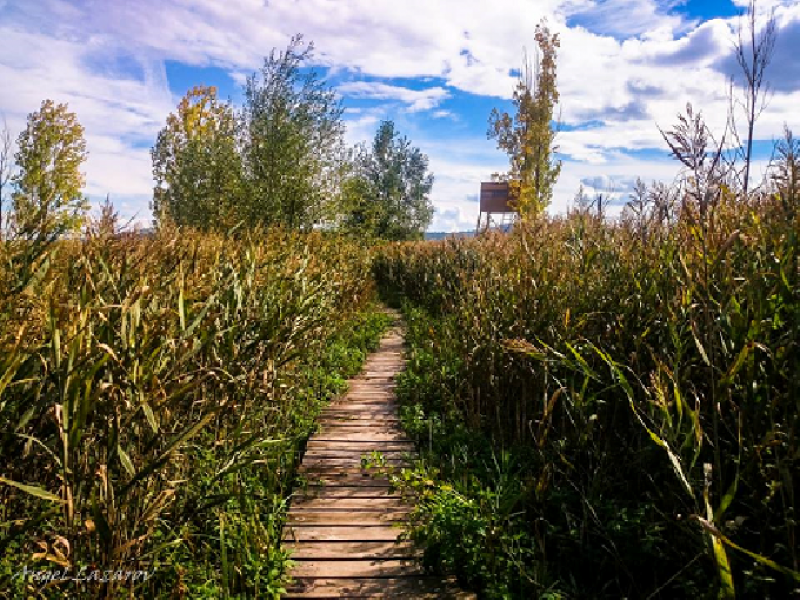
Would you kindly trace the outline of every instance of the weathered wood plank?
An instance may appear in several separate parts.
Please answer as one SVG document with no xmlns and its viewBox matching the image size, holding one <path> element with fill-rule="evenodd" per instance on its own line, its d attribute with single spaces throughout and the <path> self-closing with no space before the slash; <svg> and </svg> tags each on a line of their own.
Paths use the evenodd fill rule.
<svg viewBox="0 0 800 600">
<path fill-rule="evenodd" d="M 306 472 L 306 470 L 329 469 L 343 469 L 359 467 L 360 469 L 362 459 L 361 456 L 342 457 L 320 456 L 306 456 L 303 461 L 303 470 L 299 472 Z M 410 464 L 409 460 L 402 458 L 385 457 L 385 464 L 397 467 L 404 467 Z"/>
<path fill-rule="evenodd" d="M 378 409 L 365 407 L 362 406 L 355 408 L 350 407 L 326 410 L 321 413 L 321 417 L 332 417 L 330 418 L 342 417 L 354 419 L 367 420 L 378 418 L 390 418 L 390 420 L 397 421 L 398 419 L 396 411 L 390 408 L 382 408 Z"/>
<path fill-rule="evenodd" d="M 331 448 L 307 450 L 304 456 L 304 460 L 310 460 L 314 461 L 319 459 L 350 460 L 360 461 L 362 457 L 368 457 L 374 452 L 378 452 L 387 459 L 406 460 L 412 456 L 410 452 L 403 450 L 386 450 L 366 446 L 362 449 L 338 449 L 334 447 Z"/>
<path fill-rule="evenodd" d="M 323 425 L 336 424 L 351 424 L 357 426 L 367 426 L 374 425 L 378 427 L 383 427 L 400 423 L 398 417 L 385 414 L 360 414 L 346 412 L 348 413 L 326 413 L 321 416 L 318 422 Z"/>
<path fill-rule="evenodd" d="M 410 559 L 418 556 L 419 552 L 411 542 L 381 541 L 364 541 L 360 542 L 314 542 L 298 543 L 292 542 L 284 544 L 284 547 L 292 551 L 292 559 L 337 559 L 345 556 L 351 559 L 376 559 L 401 558 Z"/>
<path fill-rule="evenodd" d="M 299 498 L 292 501 L 292 507 L 293 511 L 304 510 L 352 510 L 356 511 L 361 510 L 374 510 L 395 509 L 402 505 L 400 496 L 385 497 L 358 498 L 335 496 L 322 496 L 315 498 L 310 498 L 303 500 Z"/>
<path fill-rule="evenodd" d="M 341 486 L 380 487 L 390 487 L 390 483 L 387 477 L 371 477 L 367 475 L 357 474 L 345 474 L 340 476 L 332 475 L 328 473 L 316 473 L 310 472 L 302 475 L 306 485 Z"/>
<path fill-rule="evenodd" d="M 419 600 L 426 599 L 463 600 L 476 597 L 460 591 L 452 584 L 433 577 L 404 577 L 402 578 L 299 578 L 294 585 L 290 586 L 283 598 L 290 599 L 311 599 L 372 598 L 410 599 Z"/>
<path fill-rule="evenodd" d="M 349 431 L 345 432 L 320 432 L 315 439 L 315 441 L 330 442 L 362 442 L 372 444 L 379 442 L 410 442 L 409 438 L 403 433 L 399 432 L 383 433 L 356 431 Z"/>
<path fill-rule="evenodd" d="M 283 533 L 283 539 L 296 542 L 323 541 L 387 541 L 392 542 L 398 540 L 403 531 L 401 527 L 394 527 L 390 524 L 379 524 L 372 526 L 361 525 L 357 526 L 338 526 L 319 524 L 285 526 Z"/>
<path fill-rule="evenodd" d="M 411 453 L 413 450 L 413 442 L 409 441 L 360 441 L 356 440 L 348 441 L 335 441 L 313 440 L 306 446 L 306 453 L 317 452 L 334 452 L 357 453 L 362 454 L 374 451 L 379 451 L 385 453 Z"/>
<path fill-rule="evenodd" d="M 364 499 L 371 499 L 394 498 L 400 499 L 403 497 L 400 493 L 393 491 L 387 486 L 322 486 L 311 485 L 303 489 L 299 489 L 293 493 L 292 504 L 307 502 L 316 498 L 332 499 L 336 498 L 349 500 Z"/>
<path fill-rule="evenodd" d="M 293 577 L 300 578 L 306 577 L 341 578 L 372 577 L 401 577 L 411 575 L 419 575 L 423 573 L 421 566 L 415 560 L 401 559 L 375 560 L 321 560 L 307 559 L 298 561 L 292 572 Z"/>
<path fill-rule="evenodd" d="M 384 509 L 375 511 L 365 510 L 356 511 L 355 509 L 344 511 L 327 510 L 320 512 L 309 510 L 292 510 L 287 517 L 286 525 L 292 526 L 310 524 L 345 526 L 361 526 L 386 523 L 401 522 L 406 520 L 411 510 L 408 506 L 404 508 Z"/>
</svg>

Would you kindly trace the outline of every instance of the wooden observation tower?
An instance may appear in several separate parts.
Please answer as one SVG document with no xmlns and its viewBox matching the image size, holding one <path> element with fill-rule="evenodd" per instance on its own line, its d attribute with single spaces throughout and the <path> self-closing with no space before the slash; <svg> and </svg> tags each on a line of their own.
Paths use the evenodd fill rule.
<svg viewBox="0 0 800 600">
<path fill-rule="evenodd" d="M 482 182 L 480 194 L 480 211 L 476 231 L 476 235 L 491 229 L 497 229 L 503 231 L 509 231 L 518 218 L 518 213 L 510 204 L 509 186 L 507 182 Z"/>
</svg>

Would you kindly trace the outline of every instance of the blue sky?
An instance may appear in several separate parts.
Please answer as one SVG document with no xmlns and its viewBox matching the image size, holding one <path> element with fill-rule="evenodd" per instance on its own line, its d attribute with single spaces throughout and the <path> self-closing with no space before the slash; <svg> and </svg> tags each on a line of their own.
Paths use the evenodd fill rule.
<svg viewBox="0 0 800 600">
<path fill-rule="evenodd" d="M 148 224 L 152 183 L 149 150 L 165 120 L 185 91 L 196 84 L 217 85 L 222 96 L 240 102 L 242 79 L 257 69 L 272 47 L 284 48 L 292 34 L 301 33 L 316 44 L 316 63 L 343 98 L 348 143 L 369 142 L 382 118 L 395 120 L 398 129 L 429 155 L 435 181 L 432 197 L 436 211 L 431 231 L 454 231 L 475 227 L 479 182 L 507 168 L 507 159 L 486 136 L 490 109 L 508 110 L 524 47 L 534 48 L 534 27 L 543 16 L 562 39 L 558 57 L 561 129 L 557 141 L 563 166 L 550 211 L 565 212 L 581 183 L 591 192 L 613 189 L 622 201 L 636 177 L 670 182 L 679 171 L 668 155 L 657 127 L 668 128 L 688 101 L 704 113 L 713 131 L 722 132 L 727 111 L 726 80 L 733 73 L 732 42 L 745 0 L 493 0 L 490 10 L 484 0 L 142 0 L 0 0 L 0 110 L 14 136 L 45 97 L 68 103 L 85 126 L 90 157 L 86 166 L 87 192 L 95 204 L 108 193 L 125 217 Z M 800 1 L 759 0 L 759 23 L 773 9 L 778 23 L 778 46 L 769 76 L 774 92 L 756 130 L 758 170 L 764 170 L 773 140 L 781 136 L 784 122 L 796 129 L 800 84 L 800 63 L 793 50 L 800 45 Z"/>
</svg>

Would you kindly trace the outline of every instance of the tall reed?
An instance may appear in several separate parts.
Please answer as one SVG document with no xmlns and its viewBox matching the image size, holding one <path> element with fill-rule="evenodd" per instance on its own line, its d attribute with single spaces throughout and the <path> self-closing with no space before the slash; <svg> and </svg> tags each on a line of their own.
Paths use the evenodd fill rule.
<svg viewBox="0 0 800 600">
<path fill-rule="evenodd" d="M 456 423 L 485 438 L 496 453 L 512 452 L 522 487 L 512 510 L 525 514 L 524 524 L 514 524 L 531 553 L 501 576 L 516 579 L 519 596 L 558 588 L 572 597 L 677 597 L 715 590 L 722 596 L 786 597 L 800 587 L 796 519 L 798 506 L 800 285 L 798 270 L 797 213 L 768 195 L 743 203 L 724 193 L 719 202 L 701 212 L 689 202 L 669 221 L 607 223 L 588 213 L 539 220 L 510 236 L 489 235 L 476 239 L 389 246 L 374 265 L 381 288 L 401 293 L 416 308 L 410 313 L 412 353 L 404 399 L 426 418 L 449 420 L 441 435 L 450 436 Z M 472 459 L 452 444 L 439 447 L 438 464 L 457 483 L 464 472 L 478 473 L 483 449 L 474 449 Z"/>
<path fill-rule="evenodd" d="M 277 596 L 285 579 L 286 555 L 279 547 L 280 522 L 299 448 L 322 402 L 341 385 L 330 363 L 330 345 L 372 301 L 368 248 L 323 235 L 253 232 L 234 238 L 163 228 L 153 239 L 98 231 L 81 240 L 63 241 L 34 251 L 26 240 L 6 241 L 0 248 L 0 435 L 0 576 L 7 593 L 104 597 L 133 594 L 219 597 L 234 594 Z M 47 587 L 18 574 L 23 567 L 148 572 L 148 581 L 62 582 Z"/>
</svg>

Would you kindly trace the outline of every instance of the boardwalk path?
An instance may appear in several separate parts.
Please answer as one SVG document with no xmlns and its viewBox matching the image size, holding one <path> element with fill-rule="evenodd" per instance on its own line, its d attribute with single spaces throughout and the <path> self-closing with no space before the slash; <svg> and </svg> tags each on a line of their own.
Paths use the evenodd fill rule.
<svg viewBox="0 0 800 600">
<path fill-rule="evenodd" d="M 284 598 L 469 598 L 441 580 L 423 575 L 416 560 L 418 553 L 409 542 L 397 540 L 403 529 L 396 526 L 409 514 L 410 506 L 390 490 L 387 477 L 375 479 L 360 467 L 362 456 L 373 451 L 380 451 L 390 464 L 402 464 L 413 451 L 413 444 L 404 434 L 399 425 L 393 388 L 393 378 L 404 366 L 402 329 L 396 325 L 382 340 L 379 349 L 367 359 L 361 375 L 350 381 L 349 392 L 326 409 L 321 416 L 320 431 L 309 440 L 300 471 L 305 477 L 308 486 L 295 492 L 284 533 L 285 545 L 294 550 L 292 558 L 297 564 L 292 573 L 295 583 Z"/>
</svg>

